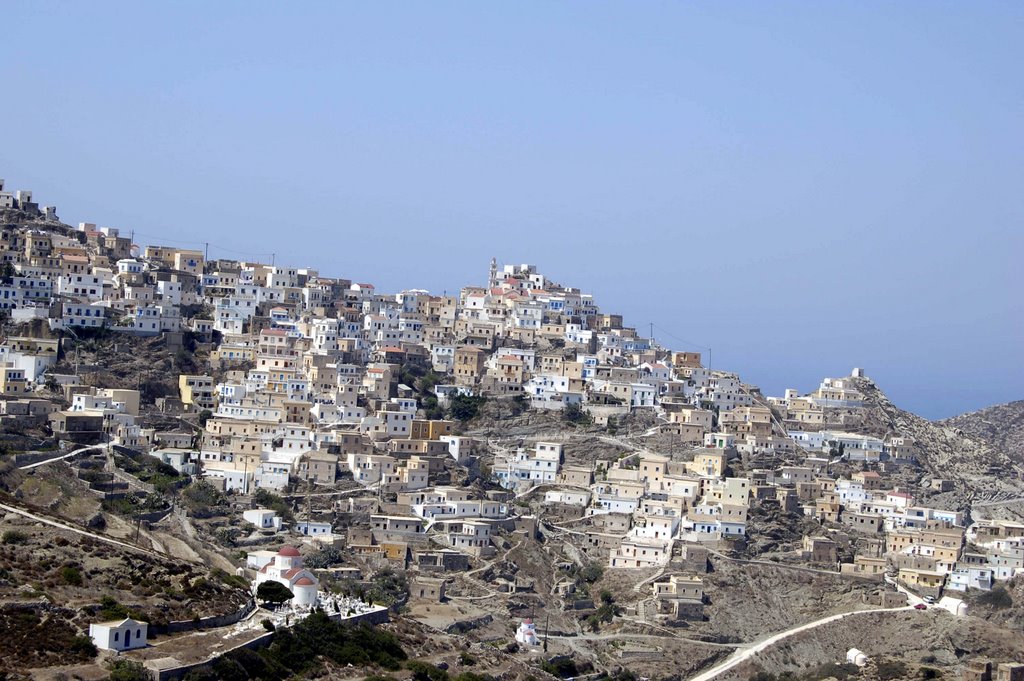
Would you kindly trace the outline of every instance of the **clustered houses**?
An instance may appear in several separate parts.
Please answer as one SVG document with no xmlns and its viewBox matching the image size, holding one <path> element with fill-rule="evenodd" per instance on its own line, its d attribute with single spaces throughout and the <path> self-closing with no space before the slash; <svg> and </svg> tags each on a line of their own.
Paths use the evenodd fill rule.
<svg viewBox="0 0 1024 681">
<path fill-rule="evenodd" d="M 668 350 L 623 324 L 623 316 L 602 311 L 591 295 L 555 282 L 531 265 L 490 265 L 485 286 L 464 287 L 457 296 L 435 296 L 418 288 L 385 295 L 370 284 L 320 275 L 316 270 L 225 259 L 207 260 L 204 251 L 153 245 L 141 249 L 116 229 L 83 223 L 78 229 L 6 226 L 0 232 L 0 311 L 18 321 L 47 320 L 50 327 L 70 334 L 100 327 L 127 334 L 178 337 L 186 330 L 211 343 L 209 372 L 178 376 L 179 400 L 164 399 L 162 408 L 201 415 L 202 433 L 160 433 L 138 426 L 139 392 L 79 386 L 78 377 L 47 374 L 59 354 L 59 341 L 10 336 L 0 346 L 0 423 L 30 425 L 48 418 L 55 432 L 85 441 L 106 439 L 150 452 L 181 472 L 201 476 L 227 491 L 282 490 L 292 486 L 331 486 L 342 475 L 365 487 L 368 496 L 398 500 L 358 509 L 372 513 L 370 530 L 349 532 L 349 545 L 359 552 L 400 558 L 432 536 L 447 548 L 419 551 L 416 561 L 432 570 L 462 565 L 457 556 L 491 554 L 493 530 L 525 522 L 510 515 L 510 498 L 542 486 L 544 503 L 576 508 L 591 520 L 586 552 L 616 569 L 661 566 L 721 542 L 744 541 L 751 505 L 770 504 L 879 539 L 842 570 L 871 577 L 890 570 L 914 588 L 985 588 L 1024 569 L 1023 528 L 1002 523 L 971 528 L 980 552 L 964 552 L 964 518 L 957 512 L 916 505 L 914 495 L 889 483 L 872 469 L 914 460 L 914 441 L 897 433 L 883 439 L 845 431 L 827 419 L 827 409 L 859 409 L 865 402 L 853 376 L 825 379 L 813 393 L 766 397 L 734 375 L 709 369 L 699 353 Z M 450 466 L 481 454 L 487 444 L 456 434 L 454 422 L 438 417 L 444 407 L 478 395 L 509 396 L 536 409 L 578 411 L 600 424 L 613 425 L 618 416 L 645 409 L 658 417 L 649 433 L 672 445 L 669 454 L 640 450 L 602 467 L 566 464 L 561 442 L 543 442 L 497 453 L 490 474 L 501 490 L 477 494 L 451 486 Z M 699 578 L 682 577 L 653 586 L 658 611 L 680 617 L 696 612 L 702 594 Z M 808 537 L 804 552 L 815 562 L 836 562 L 833 538 Z M 32 395 L 46 382 L 61 387 L 71 407 L 59 411 Z M 28 193 L 5 194 L 0 181 L 0 207 L 39 211 Z M 282 521 L 263 508 L 246 516 L 259 530 L 280 530 Z M 733 473 L 730 460 L 802 461 Z M 415 379 L 429 374 L 439 410 L 421 401 Z M 308 536 L 331 535 L 331 527 L 308 519 L 296 530 Z M 843 477 L 829 474 L 836 462 L 859 462 L 866 470 Z"/>
<path fill-rule="evenodd" d="M 154 335 L 184 330 L 180 306 L 199 303 L 200 278 L 204 265 L 202 252 L 150 247 L 139 255 L 128 237 L 121 235 L 117 229 L 82 222 L 76 230 L 57 223 L 53 207 L 41 208 L 32 201 L 31 192 L 6 193 L 0 179 L 0 209 L 14 209 L 36 221 L 31 223 L 3 225 L 0 233 L 0 312 L 14 321 L 46 320 L 51 328 L 66 330 L 107 328 L 126 333 Z M 29 390 L 38 384 L 47 367 L 56 360 L 56 347 L 13 349 L 2 361 L 23 371 Z"/>
</svg>

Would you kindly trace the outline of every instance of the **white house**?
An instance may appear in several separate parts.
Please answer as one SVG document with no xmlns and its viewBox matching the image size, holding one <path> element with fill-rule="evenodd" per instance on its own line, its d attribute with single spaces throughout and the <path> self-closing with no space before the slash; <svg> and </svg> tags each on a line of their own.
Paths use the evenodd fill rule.
<svg viewBox="0 0 1024 681">
<path fill-rule="evenodd" d="M 128 618 L 121 620 L 90 624 L 89 633 L 90 637 L 97 648 L 107 650 L 122 651 L 145 647 L 147 645 L 148 623 Z"/>
<path fill-rule="evenodd" d="M 301 521 L 296 523 L 296 531 L 306 536 L 313 537 L 326 537 L 332 535 L 332 528 L 329 522 Z"/>
<path fill-rule="evenodd" d="M 280 531 L 282 522 L 281 518 L 271 509 L 260 508 L 258 509 L 250 509 L 243 512 L 243 519 L 261 529 L 272 529 L 276 531 Z"/>
<path fill-rule="evenodd" d="M 511 457 L 500 455 L 496 456 L 493 468 L 493 474 L 499 484 L 507 489 L 513 489 L 520 485 L 551 483 L 556 481 L 563 454 L 563 447 L 560 443 L 538 442 L 533 452 L 520 451 Z"/>
</svg>

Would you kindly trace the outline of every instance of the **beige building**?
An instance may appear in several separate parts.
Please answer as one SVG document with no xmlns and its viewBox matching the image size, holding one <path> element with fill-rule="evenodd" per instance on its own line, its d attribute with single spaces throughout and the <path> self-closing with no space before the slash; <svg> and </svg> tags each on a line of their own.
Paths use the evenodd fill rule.
<svg viewBox="0 0 1024 681">
<path fill-rule="evenodd" d="M 486 353 L 482 348 L 471 346 L 458 346 L 454 354 L 454 372 L 456 382 L 464 385 L 476 383 L 483 374 L 485 369 Z"/>
</svg>

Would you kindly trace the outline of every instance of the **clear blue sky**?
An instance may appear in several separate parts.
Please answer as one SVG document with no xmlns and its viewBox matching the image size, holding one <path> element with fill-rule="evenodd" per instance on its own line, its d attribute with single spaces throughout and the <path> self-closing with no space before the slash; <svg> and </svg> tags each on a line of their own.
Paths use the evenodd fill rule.
<svg viewBox="0 0 1024 681">
<path fill-rule="evenodd" d="M 383 288 L 421 287 L 440 292 L 483 281 L 489 260 L 536 263 L 553 278 L 597 293 L 601 306 L 643 329 L 651 320 L 679 337 L 714 348 L 714 363 L 775 394 L 788 386 L 810 391 L 821 378 L 861 366 L 901 405 L 933 418 L 1024 397 L 1024 228 L 1024 2 L 821 2 L 796 3 L 207 3 L 6 3 L 0 176 L 57 206 L 61 217 L 217 245 L 210 255 L 233 256 L 225 250 L 276 252 L 279 263 L 314 266 L 326 274 L 371 281 Z"/>
</svg>

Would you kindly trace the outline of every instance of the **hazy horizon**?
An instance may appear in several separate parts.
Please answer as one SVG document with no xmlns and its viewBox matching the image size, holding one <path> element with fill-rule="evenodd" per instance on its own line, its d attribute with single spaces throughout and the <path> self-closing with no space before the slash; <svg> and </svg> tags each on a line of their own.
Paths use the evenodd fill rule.
<svg viewBox="0 0 1024 681">
<path fill-rule="evenodd" d="M 771 395 L 790 387 L 810 392 L 821 379 L 862 367 L 899 406 L 934 419 L 1024 398 L 1020 257 L 1024 252 L 1024 152 L 1022 79 L 1024 4 L 990 3 L 651 5 L 353 5 L 37 3 L 8 6 L 9 36 L 4 60 L 10 81 L 0 171 L 10 189 L 29 189 L 68 223 L 91 222 L 136 231 L 138 243 L 211 244 L 212 258 L 276 253 L 276 263 L 316 268 L 326 275 L 366 280 L 389 292 L 416 287 L 440 293 L 483 282 L 489 262 L 532 263 L 554 280 L 595 294 L 598 304 L 646 336 L 649 323 L 713 351 L 713 368 L 733 371 Z M 673 347 L 686 347 L 656 329 L 655 337 Z"/>
</svg>

